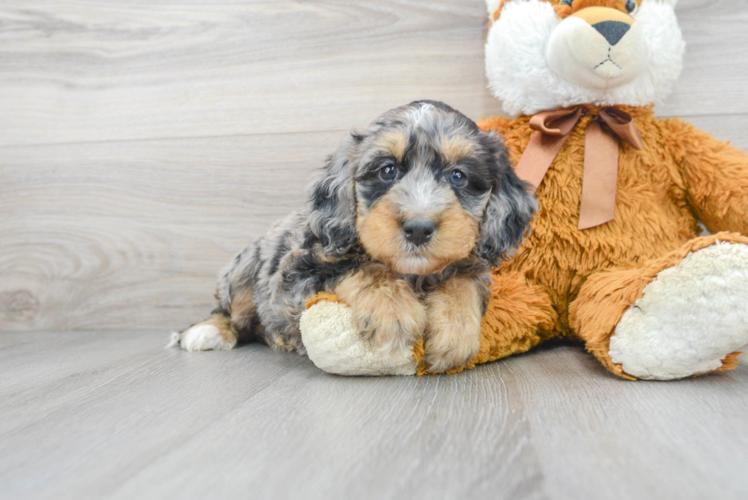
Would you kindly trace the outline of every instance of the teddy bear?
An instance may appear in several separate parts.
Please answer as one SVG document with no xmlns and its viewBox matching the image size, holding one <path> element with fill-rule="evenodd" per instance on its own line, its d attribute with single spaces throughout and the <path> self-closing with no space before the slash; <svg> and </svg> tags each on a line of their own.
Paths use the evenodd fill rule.
<svg viewBox="0 0 748 500">
<path fill-rule="evenodd" d="M 740 348 L 748 344 L 748 236 L 748 155 L 679 119 L 655 118 L 653 107 L 669 94 L 681 71 L 685 46 L 674 11 L 677 0 L 487 0 L 490 24 L 485 50 L 486 71 L 490 90 L 501 103 L 504 116 L 485 119 L 478 126 L 503 136 L 515 172 L 535 194 L 539 208 L 523 243 L 509 260 L 493 270 L 490 300 L 482 322 L 480 352 L 450 374 L 528 350 L 551 338 L 577 339 L 609 372 L 624 379 L 671 380 L 735 368 Z M 312 362 L 327 372 L 349 375 L 420 374 L 432 373 L 422 359 L 428 332 L 413 345 L 394 351 L 376 349 L 356 331 L 348 306 L 331 293 L 312 297 L 301 319 L 302 338 Z"/>
</svg>

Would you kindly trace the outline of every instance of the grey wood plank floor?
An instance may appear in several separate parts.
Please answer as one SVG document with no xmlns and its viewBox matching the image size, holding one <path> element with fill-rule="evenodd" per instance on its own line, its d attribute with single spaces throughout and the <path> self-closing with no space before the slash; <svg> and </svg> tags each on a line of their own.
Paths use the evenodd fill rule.
<svg viewBox="0 0 748 500">
<path fill-rule="evenodd" d="M 276 352 L 255 343 L 229 352 L 188 353 L 177 349 L 163 349 L 164 332 L 141 331 L 0 333 L 0 495 L 2 499 L 266 498 L 351 499 L 355 498 L 646 499 L 739 499 L 748 497 L 748 366 L 712 376 L 667 383 L 633 383 L 613 378 L 579 347 L 555 345 L 454 376 L 359 378 L 329 376 L 316 369 L 307 358 Z"/>
</svg>

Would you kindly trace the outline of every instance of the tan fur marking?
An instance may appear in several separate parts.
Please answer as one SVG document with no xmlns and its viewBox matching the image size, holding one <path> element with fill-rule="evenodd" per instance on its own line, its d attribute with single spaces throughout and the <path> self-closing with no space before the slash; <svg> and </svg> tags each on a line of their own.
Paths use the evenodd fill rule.
<svg viewBox="0 0 748 500">
<path fill-rule="evenodd" d="M 391 196 L 386 195 L 375 203 L 371 211 L 365 215 L 358 211 L 357 228 L 360 240 L 367 251 L 374 258 L 383 262 L 396 271 L 405 274 L 428 274 L 441 271 L 449 264 L 468 257 L 475 246 L 479 235 L 479 223 L 463 210 L 453 193 L 450 205 L 437 217 L 438 227 L 430 243 L 416 256 L 408 254 L 405 249 L 400 224 L 400 214 Z"/>
<path fill-rule="evenodd" d="M 439 221 L 438 228 L 431 243 L 427 249 L 429 258 L 435 262 L 436 268 L 440 270 L 453 262 L 466 258 L 474 248 L 477 242 L 479 234 L 479 222 L 464 211 L 456 198 L 444 212 Z"/>
<path fill-rule="evenodd" d="M 356 223 L 360 241 L 371 256 L 394 267 L 394 261 L 401 245 L 401 231 L 398 211 L 390 196 L 386 195 L 373 205 L 368 214 L 364 214 L 359 211 Z"/>
<path fill-rule="evenodd" d="M 231 322 L 240 325 L 251 320 L 255 312 L 255 307 L 252 298 L 252 291 L 243 291 L 234 296 L 231 305 Z"/>
<path fill-rule="evenodd" d="M 392 131 L 390 132 L 382 133 L 377 139 L 377 144 L 383 149 L 389 152 L 400 161 L 403 159 L 407 145 L 408 139 L 401 131 Z"/>
<path fill-rule="evenodd" d="M 237 340 L 237 336 L 229 318 L 221 314 L 213 314 L 209 319 L 194 326 L 205 325 L 211 325 L 217 328 L 222 339 L 228 343 L 235 343 Z"/>
<path fill-rule="evenodd" d="M 478 284 L 472 278 L 456 277 L 444 283 L 426 297 L 428 324 L 425 336 L 425 362 L 429 367 L 429 372 L 438 373 L 463 366 L 480 350 L 481 314 L 481 297 Z"/>
<path fill-rule="evenodd" d="M 397 278 L 381 264 L 372 264 L 363 267 L 341 281 L 335 289 L 335 294 L 352 308 L 353 318 L 358 329 L 366 339 L 370 339 L 378 347 L 398 350 L 412 346 L 422 334 L 426 324 L 426 311 L 405 281 Z"/>
<path fill-rule="evenodd" d="M 462 136 L 452 136 L 450 137 L 442 137 L 440 144 L 440 148 L 442 156 L 445 162 L 450 163 L 457 163 L 462 159 L 471 155 L 474 148 L 474 143 Z"/>
</svg>

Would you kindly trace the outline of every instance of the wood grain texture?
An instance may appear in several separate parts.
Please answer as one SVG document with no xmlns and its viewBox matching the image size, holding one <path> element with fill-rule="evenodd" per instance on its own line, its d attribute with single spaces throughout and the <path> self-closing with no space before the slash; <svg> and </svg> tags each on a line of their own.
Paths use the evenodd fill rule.
<svg viewBox="0 0 748 500">
<path fill-rule="evenodd" d="M 659 114 L 666 116 L 732 115 L 748 113 L 748 88 L 744 83 L 748 74 L 748 52 L 743 49 L 748 41 L 748 33 L 745 29 L 748 18 L 748 0 L 679 0 L 675 10 L 687 45 L 683 71 L 673 93 L 657 110 Z"/>
<path fill-rule="evenodd" d="M 0 330 L 181 328 L 204 317 L 212 307 L 215 276 L 232 255 L 285 214 L 302 206 L 305 181 L 352 127 L 363 127 L 382 111 L 420 97 L 443 99 L 475 118 L 499 112 L 499 104 L 486 89 L 482 55 L 487 23 L 483 0 L 229 1 L 172 0 L 119 2 L 112 0 L 30 0 L 0 4 Z M 688 46 L 685 69 L 673 95 L 657 111 L 662 115 L 680 115 L 742 148 L 748 148 L 748 89 L 743 83 L 747 76 L 748 1 L 680 0 L 677 9 Z"/>
<path fill-rule="evenodd" d="M 6 148 L 0 179 L 0 212 L 11 215 L 0 219 L 0 232 L 3 243 L 0 255 L 0 304 L 0 326 L 6 329 L 80 329 L 101 327 L 126 328 L 160 325 L 176 328 L 201 319 L 212 309 L 216 276 L 232 255 L 265 232 L 272 222 L 303 206 L 304 186 L 311 171 L 320 167 L 345 133 L 328 133 L 102 143 L 40 146 L 33 148 Z M 47 159 L 39 165 L 39 156 Z"/>
<path fill-rule="evenodd" d="M 255 344 L 227 352 L 188 353 L 177 349 L 162 349 L 165 335 L 141 330 L 117 332 L 0 333 L 0 499 L 254 498 L 357 499 L 379 498 L 616 499 L 740 499 L 748 495 L 748 431 L 744 425 L 748 404 L 748 368 L 680 382 L 632 383 L 614 378 L 578 347 L 555 347 L 493 363 L 460 375 L 424 377 L 345 378 L 325 375 L 306 359 Z"/>
<path fill-rule="evenodd" d="M 487 18 L 483 2 L 473 0 L 395 1 L 260 1 L 215 3 L 184 0 L 157 2 L 139 0 L 130 2 L 82 0 L 59 3 L 31 0 L 15 7 L 7 5 L 2 9 L 5 28 L 0 34 L 0 108 L 11 125 L 0 138 L 1 145 L 298 132 L 344 129 L 359 123 L 367 123 L 382 111 L 421 98 L 442 99 L 473 115 L 490 112 L 499 108 L 483 87 L 483 41 Z"/>
</svg>

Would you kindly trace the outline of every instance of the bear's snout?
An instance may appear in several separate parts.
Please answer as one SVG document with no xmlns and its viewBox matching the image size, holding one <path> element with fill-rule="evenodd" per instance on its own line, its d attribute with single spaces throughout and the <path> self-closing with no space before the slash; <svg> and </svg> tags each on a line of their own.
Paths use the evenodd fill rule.
<svg viewBox="0 0 748 500">
<path fill-rule="evenodd" d="M 616 9 L 604 7 L 588 7 L 569 16 L 560 23 L 551 36 L 547 47 L 546 56 L 549 67 L 559 75 L 566 79 L 590 89 L 608 89 L 625 85 L 638 77 L 647 59 L 647 49 L 641 31 L 633 18 L 627 14 Z"/>
</svg>

